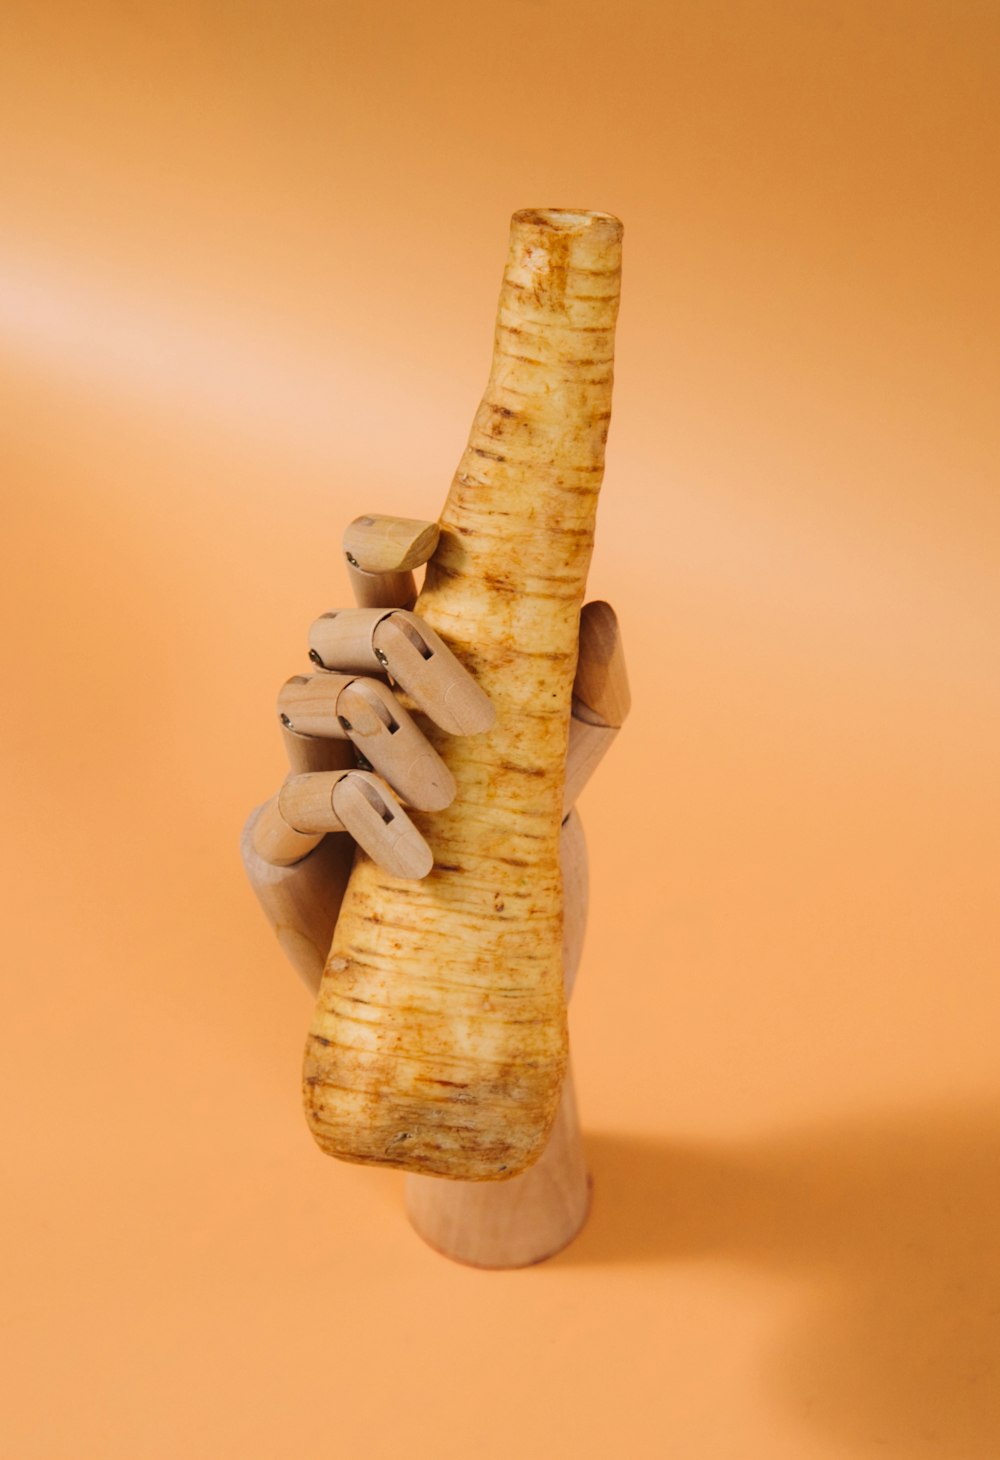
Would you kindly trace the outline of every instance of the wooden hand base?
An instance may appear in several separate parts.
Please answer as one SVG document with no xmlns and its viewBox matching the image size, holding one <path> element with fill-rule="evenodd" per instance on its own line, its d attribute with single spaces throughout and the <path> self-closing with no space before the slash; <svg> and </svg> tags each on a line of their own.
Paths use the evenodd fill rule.
<svg viewBox="0 0 1000 1460">
<path fill-rule="evenodd" d="M 587 1169 L 570 1065 L 564 1082 L 561 1102 L 549 1140 L 538 1162 L 507 1182 L 465 1182 L 415 1175 L 406 1177 L 406 1202 L 409 1219 L 417 1233 L 439 1253 L 468 1265 L 493 1269 L 522 1267 L 540 1262 L 564 1249 L 582 1229 L 589 1211 L 591 1185 Z M 582 824 L 576 813 L 568 815 L 562 829 L 560 856 L 566 913 L 563 935 L 563 957 L 567 997 L 571 995 L 583 949 L 588 898 L 587 853 Z"/>
<path fill-rule="evenodd" d="M 406 1206 L 409 1220 L 420 1237 L 438 1252 L 465 1265 L 491 1269 L 517 1268 L 541 1262 L 562 1250 L 577 1236 L 586 1221 L 590 1205 L 590 1180 L 587 1170 L 570 1067 L 565 1080 L 560 1107 L 548 1142 L 540 1159 L 525 1172 L 505 1183 L 448 1181 L 414 1174 L 406 1177 Z"/>
</svg>

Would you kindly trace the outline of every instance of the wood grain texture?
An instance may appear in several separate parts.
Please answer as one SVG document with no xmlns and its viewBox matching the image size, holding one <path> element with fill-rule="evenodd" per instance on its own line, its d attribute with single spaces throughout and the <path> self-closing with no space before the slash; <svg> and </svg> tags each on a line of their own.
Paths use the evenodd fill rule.
<svg viewBox="0 0 1000 1460">
<path fill-rule="evenodd" d="M 417 598 L 416 580 L 412 572 L 370 574 L 348 563 L 348 574 L 357 606 L 372 607 L 394 606 L 412 608 Z"/>
<path fill-rule="evenodd" d="M 282 949 L 311 993 L 315 995 L 329 949 L 330 933 L 338 917 L 354 854 L 354 844 L 348 836 L 326 835 L 293 865 L 274 865 L 257 847 L 255 833 L 258 821 L 265 808 L 261 807 L 249 818 L 242 835 L 241 852 L 248 878 L 267 921 L 274 932 Z"/>
<path fill-rule="evenodd" d="M 369 574 L 391 574 L 410 571 L 426 562 L 435 550 L 439 535 L 439 524 L 422 520 L 375 514 L 367 514 L 353 520 L 345 530 L 343 538 L 344 550 L 350 564 Z"/>
<path fill-rule="evenodd" d="M 617 617 L 611 605 L 602 600 L 594 600 L 585 605 L 581 615 L 579 664 L 573 688 L 574 715 L 591 723 L 619 728 L 623 725 L 632 704 L 622 643 Z"/>
<path fill-rule="evenodd" d="M 621 224 L 607 214 L 525 211 L 514 216 L 499 308 L 491 376 L 441 518 L 441 535 L 415 608 L 470 670 L 497 710 L 492 731 L 454 738 L 424 727 L 454 775 L 459 792 L 453 805 L 429 817 L 413 815 L 434 851 L 434 869 L 421 883 L 402 882 L 359 855 L 343 903 L 307 1041 L 303 1075 L 307 1120 L 320 1147 L 331 1155 L 464 1180 L 508 1180 L 540 1157 L 557 1111 L 568 1054 L 562 953 L 563 900 L 559 853 L 565 759 L 580 621 L 610 414 L 614 332 L 619 300 Z"/>
</svg>

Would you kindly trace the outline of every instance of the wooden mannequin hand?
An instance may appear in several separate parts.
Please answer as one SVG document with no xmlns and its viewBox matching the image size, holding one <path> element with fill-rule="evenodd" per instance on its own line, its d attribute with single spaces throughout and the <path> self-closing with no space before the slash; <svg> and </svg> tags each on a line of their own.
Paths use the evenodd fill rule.
<svg viewBox="0 0 1000 1460">
<path fill-rule="evenodd" d="M 249 880 L 285 951 L 313 994 L 317 991 L 357 844 L 383 866 L 401 876 L 422 877 L 431 869 L 432 852 L 400 802 L 430 813 L 451 803 L 456 790 L 450 772 L 408 711 L 417 709 L 451 734 L 475 733 L 488 729 L 494 718 L 487 698 L 438 637 L 410 610 L 417 596 L 412 570 L 426 562 L 437 544 L 437 524 L 369 515 L 356 519 L 345 532 L 345 551 L 358 608 L 322 616 L 309 631 L 313 674 L 293 677 L 281 689 L 278 705 L 291 771 L 277 795 L 251 813 L 243 832 L 242 853 Z M 587 899 L 587 851 L 574 801 L 622 725 L 630 704 L 617 620 L 608 604 L 594 601 L 583 608 L 570 733 L 561 847 L 565 905 L 564 967 L 569 994 L 582 949 Z"/>
</svg>

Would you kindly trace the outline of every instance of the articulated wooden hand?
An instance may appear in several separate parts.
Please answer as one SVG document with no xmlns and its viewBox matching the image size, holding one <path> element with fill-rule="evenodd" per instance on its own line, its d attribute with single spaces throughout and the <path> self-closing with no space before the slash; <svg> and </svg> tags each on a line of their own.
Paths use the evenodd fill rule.
<svg viewBox="0 0 1000 1460">
<path fill-rule="evenodd" d="M 429 865 L 429 849 L 400 802 L 430 810 L 449 803 L 454 789 L 449 772 L 406 708 L 416 697 L 388 684 L 392 664 L 360 672 L 345 634 L 347 664 L 332 654 L 312 675 L 290 678 L 278 696 L 278 713 L 292 771 L 275 797 L 250 813 L 241 848 L 248 877 L 281 946 L 313 996 L 317 993 L 357 843 L 381 864 L 419 878 Z M 452 1182 L 416 1176 L 408 1178 L 408 1199 L 414 1221 L 437 1246 L 482 1265 L 510 1265 L 548 1255 L 572 1235 L 586 1210 L 586 1177 L 568 1080 L 563 1109 L 542 1159 L 522 1175 L 504 1183 Z M 597 601 L 584 606 L 568 746 L 561 853 L 565 905 L 564 970 L 568 998 L 582 953 L 588 889 L 586 844 L 574 802 L 612 742 L 629 710 L 629 693 L 617 621 L 610 605 Z M 417 596 L 413 572 L 431 555 L 437 540 L 437 524 L 367 515 L 350 524 L 343 541 L 359 609 L 408 611 Z M 443 703 L 460 689 L 465 714 L 487 716 L 464 669 L 452 658 L 426 690 L 419 708 L 439 725 L 450 716 Z M 320 640 L 336 620 L 319 619 Z M 460 734 L 464 726 L 451 718 L 449 728 Z"/>
</svg>

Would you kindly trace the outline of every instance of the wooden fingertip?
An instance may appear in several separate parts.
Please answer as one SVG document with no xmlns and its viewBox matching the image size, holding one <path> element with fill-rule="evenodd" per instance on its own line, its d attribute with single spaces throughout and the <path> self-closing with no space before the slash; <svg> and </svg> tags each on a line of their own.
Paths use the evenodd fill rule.
<svg viewBox="0 0 1000 1460">
<path fill-rule="evenodd" d="M 338 713 L 346 724 L 349 737 L 364 757 L 399 796 L 412 806 L 425 811 L 438 811 L 451 803 L 456 793 L 454 777 L 413 720 L 386 685 L 372 679 L 356 679 L 343 691 L 338 704 Z"/>
<path fill-rule="evenodd" d="M 357 518 L 348 525 L 343 538 L 343 547 L 350 565 L 370 574 L 404 573 L 425 564 L 436 549 L 440 530 L 437 522 L 374 514 L 368 514 Z"/>
<path fill-rule="evenodd" d="M 623 724 L 632 704 L 618 619 L 610 604 L 596 600 L 585 605 L 581 613 L 579 656 L 573 691 L 575 715 L 589 722 L 618 728 Z"/>
<path fill-rule="evenodd" d="M 406 879 L 420 879 L 427 875 L 433 865 L 433 853 L 417 828 L 392 796 L 373 775 L 359 771 L 348 775 L 335 786 L 333 794 L 334 811 L 357 842 L 379 866 L 390 873 Z"/>
<path fill-rule="evenodd" d="M 381 620 L 374 631 L 373 644 L 382 655 L 388 672 L 438 725 L 451 734 L 472 735 L 491 729 L 497 715 L 491 701 L 439 635 L 415 615 L 397 612 Z"/>
</svg>

